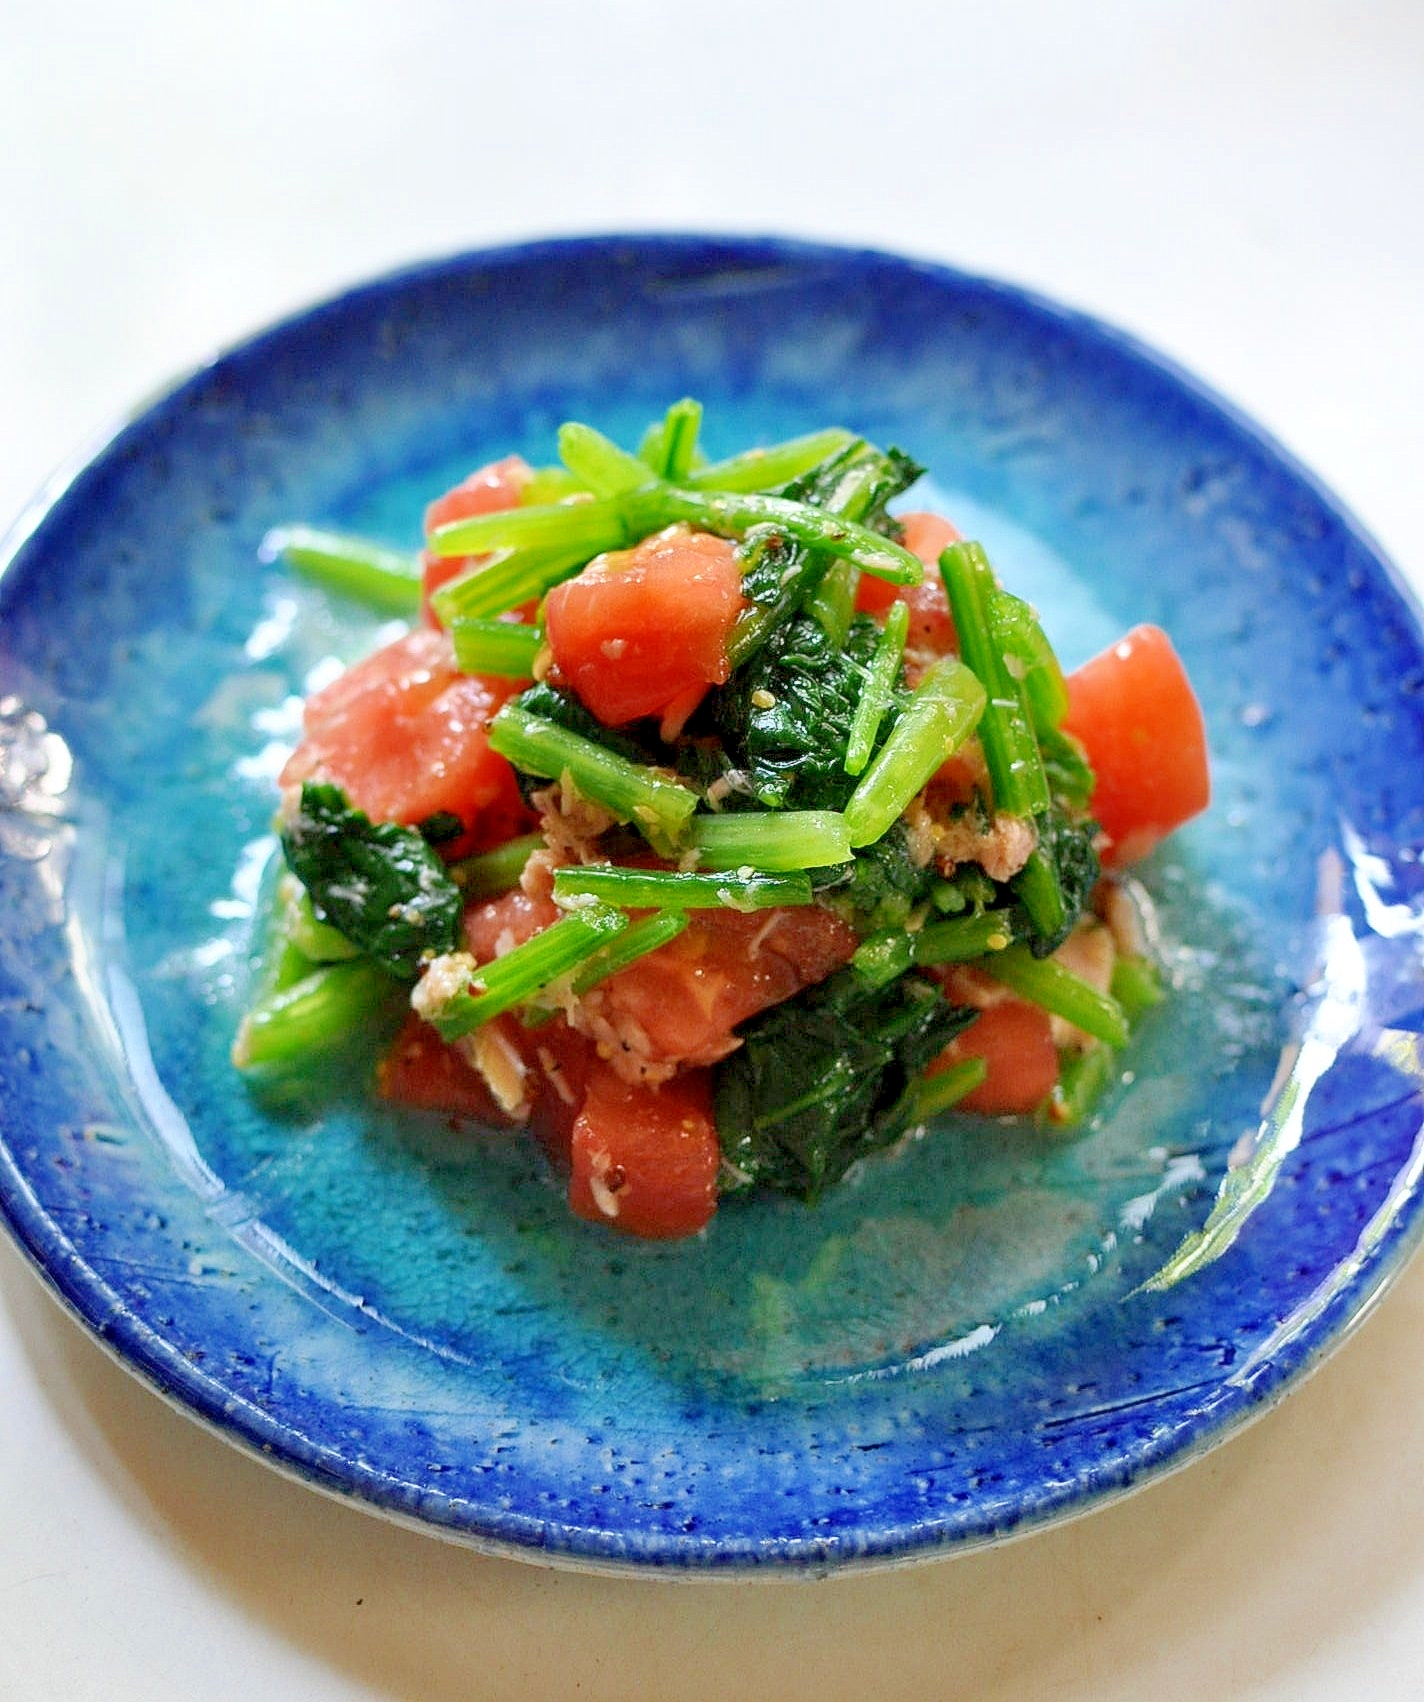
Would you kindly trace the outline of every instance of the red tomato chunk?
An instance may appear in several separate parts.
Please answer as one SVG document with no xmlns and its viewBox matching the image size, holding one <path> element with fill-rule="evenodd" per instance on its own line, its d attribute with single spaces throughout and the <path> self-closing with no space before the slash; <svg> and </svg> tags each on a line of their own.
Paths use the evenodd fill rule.
<svg viewBox="0 0 1424 1702">
<path fill-rule="evenodd" d="M 685 932 L 606 981 L 586 1001 L 601 1036 L 625 1039 L 630 1071 L 647 1064 L 706 1065 L 723 1057 L 735 1047 L 734 1028 L 750 1017 L 798 993 L 848 960 L 859 940 L 852 927 L 819 906 L 777 908 L 748 914 L 727 910 L 694 911 Z M 464 923 L 465 945 L 481 963 L 502 954 L 558 920 L 560 913 L 549 898 L 516 891 L 467 910 Z"/>
<path fill-rule="evenodd" d="M 480 964 L 489 962 L 526 941 L 558 920 L 561 913 L 547 894 L 532 896 L 517 888 L 498 897 L 466 908 L 463 918 L 464 946 Z"/>
<path fill-rule="evenodd" d="M 612 978 L 604 985 L 601 1009 L 618 1033 L 632 1035 L 651 1061 L 673 1059 L 696 1066 L 714 1063 L 735 1048 L 734 1029 L 752 1016 L 791 997 L 846 962 L 859 942 L 854 930 L 831 913 L 816 906 L 778 908 L 745 915 L 731 910 L 698 911 L 682 934 Z"/>
<path fill-rule="evenodd" d="M 279 777 L 284 788 L 312 778 L 341 786 L 354 806 L 375 820 L 414 825 L 445 811 L 460 819 L 464 832 L 441 850 L 455 856 L 498 845 L 523 830 L 528 818 L 510 764 L 490 749 L 485 728 L 517 683 L 463 674 L 457 667 L 447 635 L 419 628 L 358 663 L 307 702 L 304 718 L 305 735 Z"/>
<path fill-rule="evenodd" d="M 1211 794 L 1203 714 L 1182 664 L 1165 633 L 1155 626 L 1141 625 L 1067 677 L 1070 707 L 1064 726 L 1083 743 L 1097 780 L 1088 809 L 1100 824 L 1107 841 L 1103 857 L 1104 865 L 1116 869 L 1147 855 L 1159 841 L 1207 806 Z"/>
<path fill-rule="evenodd" d="M 527 1031 L 507 1016 L 495 1019 L 524 1064 L 530 1123 L 547 1151 L 570 1171 L 569 1198 L 575 1213 L 633 1235 L 666 1238 L 691 1234 L 708 1222 L 715 1208 L 720 1148 L 712 1115 L 709 1064 L 734 1049 L 734 1026 L 821 978 L 848 959 L 858 940 L 853 930 L 829 912 L 810 905 L 750 914 L 719 910 L 695 913 L 685 933 L 595 989 L 573 1021 L 595 1026 L 598 1039 L 578 1031 L 560 1016 Z M 381 1092 L 392 1101 L 500 1122 L 510 1120 L 492 1102 L 469 1063 L 417 1022 L 403 1031 L 381 1068 Z M 547 896 L 515 890 L 466 911 L 464 945 L 482 963 L 509 951 L 553 923 L 560 913 Z M 646 1067 L 652 1080 L 634 1079 Z"/>
<path fill-rule="evenodd" d="M 392 1103 L 500 1124 L 509 1121 L 496 1102 L 482 1074 L 412 1011 L 407 1016 L 402 1028 L 377 1068 L 377 1089 L 381 1097 Z"/>
<path fill-rule="evenodd" d="M 524 1030 L 513 1018 L 506 1019 L 528 1062 L 533 1100 L 530 1128 L 557 1166 L 566 1174 L 570 1167 L 573 1128 L 585 1102 L 590 1077 L 595 1070 L 603 1068 L 589 1038 L 572 1030 L 561 1016 L 549 1020 L 534 1031 Z"/>
<path fill-rule="evenodd" d="M 511 456 L 476 470 L 460 484 L 426 507 L 424 526 L 427 537 L 441 526 L 483 514 L 503 511 L 518 506 L 533 472 L 519 456 Z M 438 624 L 430 607 L 430 597 L 443 585 L 488 558 L 481 556 L 440 557 L 427 550 L 422 557 L 422 615 L 428 625 Z"/>
<path fill-rule="evenodd" d="M 970 1027 L 957 1036 L 930 1066 L 927 1073 L 933 1075 L 958 1062 L 975 1058 L 983 1060 L 988 1071 L 983 1082 L 957 1102 L 956 1110 L 991 1116 L 1031 1114 L 1041 1105 L 1058 1081 L 1059 1064 L 1048 1014 L 1039 1007 L 1010 996 L 981 1010 Z"/>
<path fill-rule="evenodd" d="M 943 655 L 958 647 L 943 580 L 938 570 L 938 557 L 949 544 L 959 541 L 962 536 L 950 522 L 930 512 L 912 512 L 900 516 L 905 545 L 928 568 L 919 586 L 898 586 L 866 574 L 860 578 L 855 608 L 882 620 L 894 602 L 903 600 L 911 610 L 906 649 Z"/>
<path fill-rule="evenodd" d="M 625 1081 L 595 1055 L 592 1043 L 557 1018 L 529 1032 L 509 1019 L 499 1018 L 505 1037 L 524 1059 L 531 1098 L 531 1127 L 552 1158 L 568 1172 L 568 1198 L 575 1214 L 643 1238 L 674 1238 L 692 1234 L 708 1223 L 716 1208 L 720 1147 L 713 1119 L 710 1072 L 690 1069 L 657 1088 Z M 412 1013 L 378 1069 L 378 1091 L 389 1102 L 504 1126 L 513 1121 L 498 1105 L 477 1069 Z"/>
<path fill-rule="evenodd" d="M 556 668 L 550 681 L 572 689 L 605 726 L 620 726 L 647 716 L 663 717 L 667 733 L 675 734 L 710 685 L 725 683 L 730 674 L 726 640 L 745 605 L 740 589 L 741 573 L 731 542 L 676 526 L 647 539 L 630 551 L 600 555 L 576 578 L 552 589 L 545 602 L 546 631 Z"/>
<path fill-rule="evenodd" d="M 711 1075 L 705 1070 L 688 1071 L 654 1090 L 625 1082 L 604 1066 L 592 1072 L 582 1110 L 573 1126 L 568 1200 L 575 1215 L 642 1238 L 669 1239 L 691 1235 L 708 1223 L 716 1210 L 720 1148 L 712 1115 Z"/>
</svg>

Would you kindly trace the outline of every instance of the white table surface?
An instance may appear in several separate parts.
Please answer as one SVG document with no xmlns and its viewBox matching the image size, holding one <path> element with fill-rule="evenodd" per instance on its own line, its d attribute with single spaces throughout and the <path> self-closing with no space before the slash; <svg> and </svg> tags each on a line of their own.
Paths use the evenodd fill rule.
<svg viewBox="0 0 1424 1702">
<path fill-rule="evenodd" d="M 1424 6 L 1417 0 L 915 0 L 603 4 L 141 0 L 8 1 L 0 25 L 0 516 L 15 514 L 54 467 L 173 374 L 270 318 L 356 278 L 417 258 L 527 236 L 622 227 L 778 231 L 907 250 L 1031 285 L 1126 326 L 1192 368 L 1265 424 L 1337 490 L 1416 585 L 1424 589 Z M 1424 1262 L 1416 1262 L 1357 1336 L 1278 1410 L 1192 1468 L 1101 1513 L 1003 1548 L 891 1574 L 807 1584 L 662 1584 L 588 1578 L 481 1558 L 317 1496 L 236 1453 L 129 1379 L 62 1315 L 7 1244 L 0 1256 L 0 1698 L 73 1702 L 620 1697 L 1012 1698 L 1016 1702 L 1424 1697 Z"/>
</svg>

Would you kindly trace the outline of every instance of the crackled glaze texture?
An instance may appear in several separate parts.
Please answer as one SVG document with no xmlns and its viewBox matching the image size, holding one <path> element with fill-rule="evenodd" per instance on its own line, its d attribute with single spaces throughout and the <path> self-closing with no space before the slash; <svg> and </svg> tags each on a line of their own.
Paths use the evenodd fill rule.
<svg viewBox="0 0 1424 1702">
<path fill-rule="evenodd" d="M 819 1568 L 938 1555 L 1092 1505 L 1219 1440 L 1300 1375 L 1359 1316 L 1419 1237 L 1424 658 L 1416 618 L 1370 545 L 1310 479 L 1198 387 L 1111 331 L 1007 288 L 891 258 L 781 243 L 642 237 L 552 244 L 456 260 L 377 283 L 291 321 L 202 371 L 123 432 L 10 541 L 0 595 L 0 1195 L 13 1230 L 69 1305 L 141 1374 L 202 1417 L 310 1480 L 488 1547 L 576 1564 L 631 1568 Z M 1099 1118 L 1075 1140 L 961 1120 L 871 1165 L 815 1212 L 778 1200 L 735 1201 L 692 1243 L 642 1247 L 572 1220 L 538 1154 L 521 1139 L 373 1109 L 354 1082 L 277 1107 L 249 1096 L 226 1062 L 246 988 L 276 772 L 308 680 L 371 645 L 377 627 L 258 562 L 265 529 L 299 518 L 414 543 L 424 500 L 484 459 L 513 450 L 548 461 L 559 421 L 581 416 L 626 440 L 682 393 L 703 398 L 713 454 L 837 421 L 907 449 L 935 470 L 929 492 L 1038 605 L 1070 664 L 1141 619 L 1169 628 L 1205 700 L 1216 767 L 1215 807 L 1146 866 L 1176 990 L 1145 1025 Z M 1211 1257 L 1173 1287 L 1144 1287 L 1207 1218 L 1235 1154 Z M 1296 1074 L 1261 1118 L 1285 1043 L 1298 1043 Z"/>
</svg>

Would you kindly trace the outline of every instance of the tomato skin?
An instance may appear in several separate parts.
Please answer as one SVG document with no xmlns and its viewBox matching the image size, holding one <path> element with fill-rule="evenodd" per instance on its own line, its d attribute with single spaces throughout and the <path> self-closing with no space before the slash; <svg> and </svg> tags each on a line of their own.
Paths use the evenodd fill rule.
<svg viewBox="0 0 1424 1702">
<path fill-rule="evenodd" d="M 710 1220 L 716 1209 L 720 1148 L 713 1120 L 710 1074 L 701 1070 L 684 1073 L 655 1089 L 627 1083 L 600 1063 L 591 1070 L 583 1107 L 572 1128 L 569 1204 L 577 1216 L 638 1237 L 670 1240 L 694 1234 Z"/>
<path fill-rule="evenodd" d="M 1011 996 L 984 1007 L 971 1025 L 954 1039 L 926 1070 L 931 1076 L 964 1059 L 980 1058 L 988 1068 L 984 1081 L 956 1103 L 955 1110 L 990 1116 L 1023 1115 L 1036 1111 L 1058 1081 L 1058 1059 L 1048 1014 L 1038 1007 Z"/>
<path fill-rule="evenodd" d="M 498 1104 L 479 1071 L 413 1012 L 408 1013 L 402 1028 L 377 1068 L 377 1092 L 388 1102 L 422 1110 L 439 1111 L 496 1125 L 507 1125 L 512 1121 Z"/>
<path fill-rule="evenodd" d="M 944 584 L 938 569 L 939 554 L 950 544 L 961 540 L 961 534 L 947 519 L 926 511 L 914 511 L 898 517 L 904 532 L 903 544 L 925 564 L 927 570 L 920 584 L 912 587 L 897 586 L 867 574 L 860 577 L 855 608 L 882 620 L 894 601 L 905 601 L 911 612 L 906 648 L 941 655 L 957 649 L 957 641 Z"/>
<path fill-rule="evenodd" d="M 466 908 L 462 923 L 465 947 L 479 963 L 486 963 L 513 947 L 524 943 L 535 934 L 552 925 L 562 914 L 548 895 L 530 896 L 518 887 L 497 897 Z"/>
<path fill-rule="evenodd" d="M 444 811 L 459 817 L 464 831 L 439 849 L 451 857 L 494 846 L 522 831 L 529 818 L 510 764 L 490 749 L 485 729 L 496 711 L 517 687 L 516 682 L 463 674 L 456 666 L 448 636 L 428 629 L 416 629 L 353 666 L 307 703 L 304 715 L 305 736 L 279 776 L 284 788 L 314 778 L 338 784 L 354 805 L 373 819 L 415 825 Z"/>
<path fill-rule="evenodd" d="M 694 911 L 684 932 L 604 983 L 600 1006 L 616 1027 L 631 1029 L 645 1039 L 651 1059 L 673 1059 L 692 1065 L 710 1065 L 735 1048 L 734 1028 L 755 1014 L 793 996 L 849 959 L 859 941 L 852 927 L 817 905 L 742 914 L 731 910 Z"/>
<path fill-rule="evenodd" d="M 474 1120 L 493 1127 L 523 1127 L 523 1117 L 512 1117 L 498 1102 L 482 1074 L 456 1047 L 443 1041 L 436 1030 L 411 1012 L 377 1068 L 377 1093 L 390 1104 Z M 590 1070 L 596 1062 L 593 1043 L 556 1016 L 536 1031 L 523 1029 L 513 1017 L 503 1015 L 492 1024 L 525 1065 L 530 1104 L 527 1127 L 563 1171 L 569 1169 L 572 1128 L 584 1101 Z"/>
<path fill-rule="evenodd" d="M 511 456 L 477 469 L 458 485 L 427 506 L 423 525 L 427 537 L 441 526 L 481 514 L 497 512 L 518 506 L 533 472 L 520 456 Z M 426 549 L 422 554 L 422 618 L 428 626 L 440 625 L 430 606 L 430 599 L 436 590 L 485 558 L 481 556 L 441 557 Z"/>
<path fill-rule="evenodd" d="M 1156 626 L 1140 625 L 1067 677 L 1069 709 L 1063 726 L 1083 743 L 1097 780 L 1088 808 L 1101 826 L 1107 842 L 1102 859 L 1106 867 L 1118 868 L 1146 856 L 1161 839 L 1208 806 L 1211 793 L 1203 713 L 1183 667 L 1167 635 Z"/>
<path fill-rule="evenodd" d="M 578 577 L 553 588 L 545 600 L 546 631 L 555 666 L 549 678 L 573 690 L 603 725 L 618 726 L 674 708 L 682 721 L 708 686 L 725 682 L 730 672 L 726 641 L 746 602 L 741 595 L 741 574 L 732 542 L 675 526 L 642 541 L 632 550 L 598 556 Z"/>
<path fill-rule="evenodd" d="M 530 1120 L 531 1130 L 554 1163 L 565 1173 L 570 1169 L 573 1128 L 585 1102 L 591 1073 L 601 1067 L 592 1040 L 570 1028 L 561 1015 L 532 1030 L 517 1029 L 519 1044 L 529 1066 L 534 1087 L 534 1103 Z"/>
</svg>

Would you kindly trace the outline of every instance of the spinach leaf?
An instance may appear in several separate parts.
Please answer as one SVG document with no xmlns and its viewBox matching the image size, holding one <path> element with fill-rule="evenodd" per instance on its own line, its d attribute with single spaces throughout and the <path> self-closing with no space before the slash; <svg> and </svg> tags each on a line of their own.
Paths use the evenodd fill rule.
<svg viewBox="0 0 1424 1702">
<path fill-rule="evenodd" d="M 830 556 L 789 539 L 773 525 L 749 531 L 739 551 L 743 564 L 742 594 L 755 606 L 751 618 L 744 617 L 733 640 L 730 654 L 738 671 L 803 609 L 816 592 L 830 564 Z M 885 506 L 918 478 L 924 469 L 896 448 L 884 452 L 859 438 L 782 488 L 779 495 L 844 517 L 899 541 L 900 529 Z"/>
<path fill-rule="evenodd" d="M 418 828 L 375 822 L 351 806 L 339 786 L 306 782 L 295 814 L 282 825 L 282 845 L 289 867 L 306 888 L 319 918 L 331 924 L 380 966 L 401 979 L 415 981 L 428 957 L 453 950 L 458 941 L 462 903 L 460 892 Z"/>
<path fill-rule="evenodd" d="M 1015 933 L 1028 943 L 1035 957 L 1047 957 L 1061 945 L 1086 910 L 1101 867 L 1093 842 L 1097 829 L 1096 822 L 1075 820 L 1057 805 L 1035 817 L 1038 834 L 1037 856 L 1041 857 L 1055 878 L 1062 895 L 1062 917 L 1058 927 L 1048 934 L 1035 923 L 1027 906 L 1023 905 L 1021 887 L 1034 876 L 1030 868 L 1007 883 L 1019 900 L 1014 907 Z"/>
<path fill-rule="evenodd" d="M 742 809 L 759 810 L 763 807 L 747 776 L 738 771 L 703 710 L 699 708 L 687 730 L 688 736 L 680 740 L 671 757 L 672 766 L 679 779 L 704 795 L 711 794 L 717 810 L 724 812 Z"/>
<path fill-rule="evenodd" d="M 894 1143 L 913 1120 L 912 1080 L 977 1013 L 947 1004 L 936 985 L 912 973 L 873 991 L 849 968 L 753 1020 L 743 1030 L 744 1045 L 718 1066 L 715 1083 L 716 1119 L 725 1160 L 742 1187 L 764 1184 L 812 1202 L 861 1157 Z"/>
<path fill-rule="evenodd" d="M 751 793 L 762 808 L 842 809 L 858 781 L 844 772 L 845 751 L 867 664 L 875 648 L 879 630 L 868 616 L 853 620 L 844 650 L 838 650 L 815 619 L 800 615 L 772 633 L 766 644 L 707 701 L 707 716 L 736 770 L 746 774 Z M 893 711 L 882 724 L 882 739 L 893 723 Z"/>
<path fill-rule="evenodd" d="M 465 830 L 462 819 L 452 812 L 442 810 L 434 813 L 416 824 L 420 834 L 430 844 L 436 846 L 449 843 L 461 837 Z"/>
<path fill-rule="evenodd" d="M 933 864 L 918 868 L 910 858 L 908 836 L 903 822 L 895 822 L 882 838 L 858 850 L 851 864 L 825 871 L 826 881 L 818 879 L 821 871 L 812 871 L 812 882 L 818 896 L 837 910 L 847 910 L 854 925 L 862 934 L 903 927 L 913 909 L 926 900 L 940 882 Z"/>
<path fill-rule="evenodd" d="M 522 708 L 634 762 L 645 763 L 656 759 L 651 748 L 626 731 L 605 726 L 573 692 L 542 682 L 528 687 L 514 699 Z"/>
<path fill-rule="evenodd" d="M 789 483 L 781 490 L 780 495 L 843 515 L 868 528 L 899 539 L 900 527 L 887 513 L 887 504 L 911 486 L 926 469 L 894 446 L 884 452 L 860 438 Z"/>
<path fill-rule="evenodd" d="M 602 724 L 574 693 L 540 681 L 511 700 L 520 707 L 639 765 L 657 765 L 667 759 L 653 743 L 644 743 L 625 729 L 613 729 Z M 532 794 L 549 786 L 550 780 L 527 773 L 516 765 L 516 779 L 525 802 L 529 803 Z"/>
</svg>

